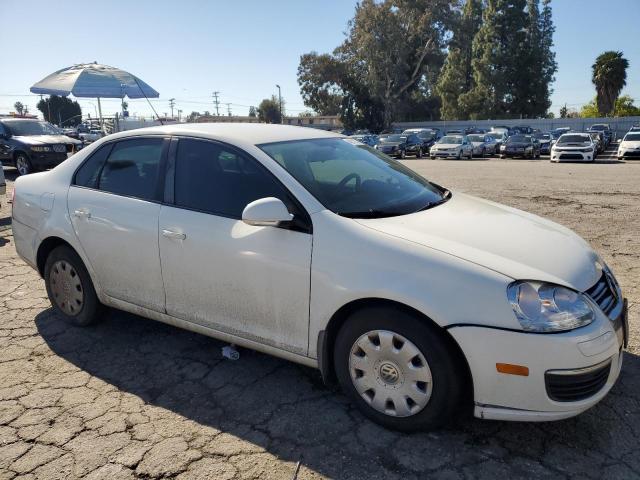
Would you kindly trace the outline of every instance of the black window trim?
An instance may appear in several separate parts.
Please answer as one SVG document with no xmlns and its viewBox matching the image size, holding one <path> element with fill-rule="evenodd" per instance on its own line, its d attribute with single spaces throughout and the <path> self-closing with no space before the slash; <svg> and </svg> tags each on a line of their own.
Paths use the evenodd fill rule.
<svg viewBox="0 0 640 480">
<path fill-rule="evenodd" d="M 167 160 L 169 148 L 170 136 L 164 134 L 159 135 L 139 135 L 123 137 L 105 142 L 93 152 L 84 159 L 74 172 L 70 186 L 71 187 L 81 188 L 126 198 L 131 198 L 152 203 L 163 204 L 163 193 L 165 189 Z M 153 199 L 143 198 L 132 195 L 127 195 L 101 190 L 95 185 L 91 187 L 76 184 L 76 176 L 79 170 L 95 155 L 103 148 L 106 147 L 110 149 L 105 159 L 100 166 L 98 174 L 96 178 L 99 179 L 106 163 L 110 156 L 114 147 L 117 143 L 131 140 L 152 139 L 157 139 L 159 138 L 163 140 L 162 146 L 161 157 L 158 169 L 158 177 L 156 180 L 156 187 Z"/>
<path fill-rule="evenodd" d="M 175 208 L 192 211 L 209 215 L 236 220 L 243 220 L 240 217 L 219 212 L 213 212 L 196 208 L 177 205 L 175 203 L 175 172 L 178 146 L 180 139 L 201 141 L 212 143 L 229 150 L 238 155 L 245 157 L 255 164 L 257 168 L 275 181 L 282 189 L 287 196 L 290 202 L 295 206 L 294 221 L 274 227 L 310 234 L 313 234 L 313 224 L 310 216 L 306 209 L 285 184 L 256 158 L 244 150 L 234 145 L 218 140 L 185 134 L 171 135 L 171 140 L 165 173 L 164 195 L 162 203 Z"/>
</svg>

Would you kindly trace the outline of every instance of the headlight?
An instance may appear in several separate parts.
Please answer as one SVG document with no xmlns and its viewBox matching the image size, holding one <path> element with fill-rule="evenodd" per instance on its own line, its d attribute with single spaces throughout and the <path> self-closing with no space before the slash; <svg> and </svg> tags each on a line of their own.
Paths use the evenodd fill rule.
<svg viewBox="0 0 640 480">
<path fill-rule="evenodd" d="M 506 149 L 506 145 L 501 145 L 500 148 L 500 150 L 504 150 Z"/>
<path fill-rule="evenodd" d="M 32 151 L 39 152 L 49 152 L 51 149 L 51 147 L 47 146 L 34 146 L 30 147 Z"/>
<path fill-rule="evenodd" d="M 586 148 L 581 150 L 582 152 L 586 152 L 588 153 L 593 152 L 593 148 Z"/>
<path fill-rule="evenodd" d="M 582 294 L 561 286 L 541 282 L 527 281 L 520 281 L 510 284 L 507 290 L 507 295 L 516 316 L 524 331 L 539 332 L 554 332 L 570 330 L 590 324 L 595 319 L 595 313 L 586 297 Z"/>
</svg>

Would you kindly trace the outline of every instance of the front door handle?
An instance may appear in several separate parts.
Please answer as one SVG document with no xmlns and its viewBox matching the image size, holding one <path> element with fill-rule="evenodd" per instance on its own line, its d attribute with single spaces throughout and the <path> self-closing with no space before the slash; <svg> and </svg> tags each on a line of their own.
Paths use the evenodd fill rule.
<svg viewBox="0 0 640 480">
<path fill-rule="evenodd" d="M 89 218 L 91 217 L 91 213 L 89 210 L 85 209 L 75 209 L 73 213 L 75 217 L 82 218 Z"/>
<path fill-rule="evenodd" d="M 186 238 L 186 234 L 183 233 L 164 229 L 166 230 L 162 230 L 162 235 L 167 238 L 174 239 L 183 240 Z"/>
</svg>

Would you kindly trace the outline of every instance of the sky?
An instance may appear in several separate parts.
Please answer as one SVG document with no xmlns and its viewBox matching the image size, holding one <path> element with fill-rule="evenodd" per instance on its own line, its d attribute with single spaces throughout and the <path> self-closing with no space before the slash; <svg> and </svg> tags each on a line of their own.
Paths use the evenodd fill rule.
<svg viewBox="0 0 640 480">
<path fill-rule="evenodd" d="M 185 115 L 193 111 L 214 111 L 212 92 L 219 91 L 220 113 L 247 115 L 249 105 L 258 105 L 262 99 L 278 93 L 276 84 L 280 84 L 287 114 L 295 116 L 306 109 L 302 102 L 296 78 L 300 55 L 311 51 L 330 52 L 342 42 L 356 2 L 349 0 L 261 0 L 210 1 L 118 0 L 89 2 L 38 0 L 0 0 L 0 45 L 4 46 L 0 66 L 0 113 L 12 112 L 15 101 L 21 101 L 35 114 L 38 97 L 29 93 L 29 87 L 52 72 L 77 63 L 97 62 L 128 70 L 160 92 L 160 99 L 151 100 L 159 114 L 170 114 L 169 99 L 175 98 L 176 107 Z M 637 39 L 640 0 L 552 0 L 553 14 L 556 30 L 554 39 L 558 71 L 553 85 L 552 110 L 557 113 L 562 105 L 578 109 L 594 97 L 595 91 L 591 81 L 591 66 L 596 56 L 606 50 L 621 50 L 630 63 L 625 91 L 640 103 L 640 43 Z M 130 114 L 150 116 L 152 112 L 145 100 L 129 100 Z M 102 99 L 102 108 L 105 116 L 120 110 L 119 99 Z M 96 114 L 96 100 L 79 100 L 84 113 Z"/>
</svg>

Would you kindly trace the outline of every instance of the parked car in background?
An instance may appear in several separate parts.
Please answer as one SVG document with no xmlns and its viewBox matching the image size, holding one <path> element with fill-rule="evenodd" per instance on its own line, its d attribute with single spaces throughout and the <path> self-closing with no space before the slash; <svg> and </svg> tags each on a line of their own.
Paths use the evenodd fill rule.
<svg viewBox="0 0 640 480">
<path fill-rule="evenodd" d="M 618 159 L 621 160 L 625 158 L 640 158 L 640 130 L 638 131 L 631 131 L 626 134 L 623 138 L 618 148 L 617 155 Z"/>
<path fill-rule="evenodd" d="M 6 181 L 2 162 L 0 160 L 0 207 L 5 200 L 6 190 Z"/>
<path fill-rule="evenodd" d="M 15 184 L 12 224 L 16 252 L 42 276 L 54 313 L 46 318 L 62 336 L 69 327 L 76 346 L 84 344 L 78 328 L 99 320 L 106 305 L 319 369 L 324 380 L 334 379 L 365 416 L 388 428 L 404 431 L 431 429 L 465 416 L 464 406 L 484 419 L 534 421 L 557 420 L 578 415 L 603 399 L 617 381 L 628 336 L 627 304 L 614 275 L 588 243 L 567 228 L 535 215 L 437 186 L 401 164 L 334 133 L 282 125 L 213 123 L 170 125 L 124 132 L 106 137 L 50 172 L 18 178 Z M 119 341 L 106 335 L 101 342 Z"/>
<path fill-rule="evenodd" d="M 629 132 L 635 132 L 640 131 L 640 125 L 636 125 L 632 126 L 629 130 Z"/>
<path fill-rule="evenodd" d="M 441 158 L 451 158 L 460 159 L 465 157 L 472 160 L 473 154 L 473 147 L 467 137 L 462 135 L 446 135 L 436 142 L 430 149 L 430 159 Z"/>
<path fill-rule="evenodd" d="M 590 132 L 594 131 L 603 133 L 605 137 L 605 143 L 606 143 L 605 147 L 607 147 L 611 142 L 615 140 L 613 131 L 611 129 L 609 124 L 592 124 L 587 131 Z"/>
<path fill-rule="evenodd" d="M 378 144 L 378 140 L 379 141 L 377 136 L 372 134 L 354 134 L 356 135 L 352 135 L 349 137 L 354 139 L 372 147 L 374 147 Z"/>
<path fill-rule="evenodd" d="M 597 153 L 595 145 L 589 133 L 566 133 L 559 138 L 552 148 L 551 157 L 551 162 L 570 161 L 585 161 L 590 162 L 594 161 Z"/>
<path fill-rule="evenodd" d="M 428 156 L 431 148 L 435 143 L 437 141 L 436 134 L 433 130 L 425 130 L 420 132 L 414 133 L 420 140 L 422 144 L 421 151 L 421 155 Z"/>
<path fill-rule="evenodd" d="M 479 134 L 471 134 L 466 137 L 471 142 L 473 149 L 472 151 L 474 156 L 478 156 L 483 157 L 487 155 L 493 155 L 498 153 L 496 140 L 491 135 Z"/>
<path fill-rule="evenodd" d="M 63 128 L 61 133 L 71 138 L 80 139 L 79 134 L 76 128 L 75 128 L 69 127 L 71 128 Z"/>
<path fill-rule="evenodd" d="M 593 131 L 590 132 L 588 132 L 590 135 L 596 147 L 596 153 L 599 154 L 605 151 L 605 141 L 603 132 Z"/>
<path fill-rule="evenodd" d="M 533 137 L 539 141 L 540 145 L 540 153 L 546 155 L 550 154 L 551 148 L 554 141 L 550 133 L 541 132 L 533 133 Z"/>
<path fill-rule="evenodd" d="M 540 158 L 540 144 L 532 135 L 514 134 L 507 139 L 506 143 L 500 147 L 500 158 L 516 157 L 529 158 Z"/>
<path fill-rule="evenodd" d="M 518 134 L 530 135 L 533 134 L 533 128 L 529 126 L 525 125 L 519 125 L 511 128 L 511 134 L 515 135 Z"/>
<path fill-rule="evenodd" d="M 553 139 L 557 141 L 558 138 L 563 134 L 567 133 L 572 130 L 571 129 L 570 127 L 561 127 L 554 129 L 550 132 Z"/>
<path fill-rule="evenodd" d="M 416 135 L 412 134 L 407 135 L 401 134 L 391 134 L 389 135 L 381 136 L 378 144 L 376 148 L 387 155 L 402 159 L 407 155 L 414 155 L 418 158 L 422 158 L 422 142 Z"/>
<path fill-rule="evenodd" d="M 105 136 L 103 131 L 93 129 L 95 130 L 89 130 L 88 132 L 84 133 L 79 133 L 79 137 L 83 142 L 88 144 L 100 139 L 101 138 Z"/>
<path fill-rule="evenodd" d="M 64 161 L 71 155 L 83 147 L 83 142 L 61 134 L 61 130 L 49 123 L 44 121 L 32 119 L 2 118 L 0 122 L 0 161 L 7 165 L 15 166 L 21 176 L 36 171 L 54 167 Z"/>
</svg>

